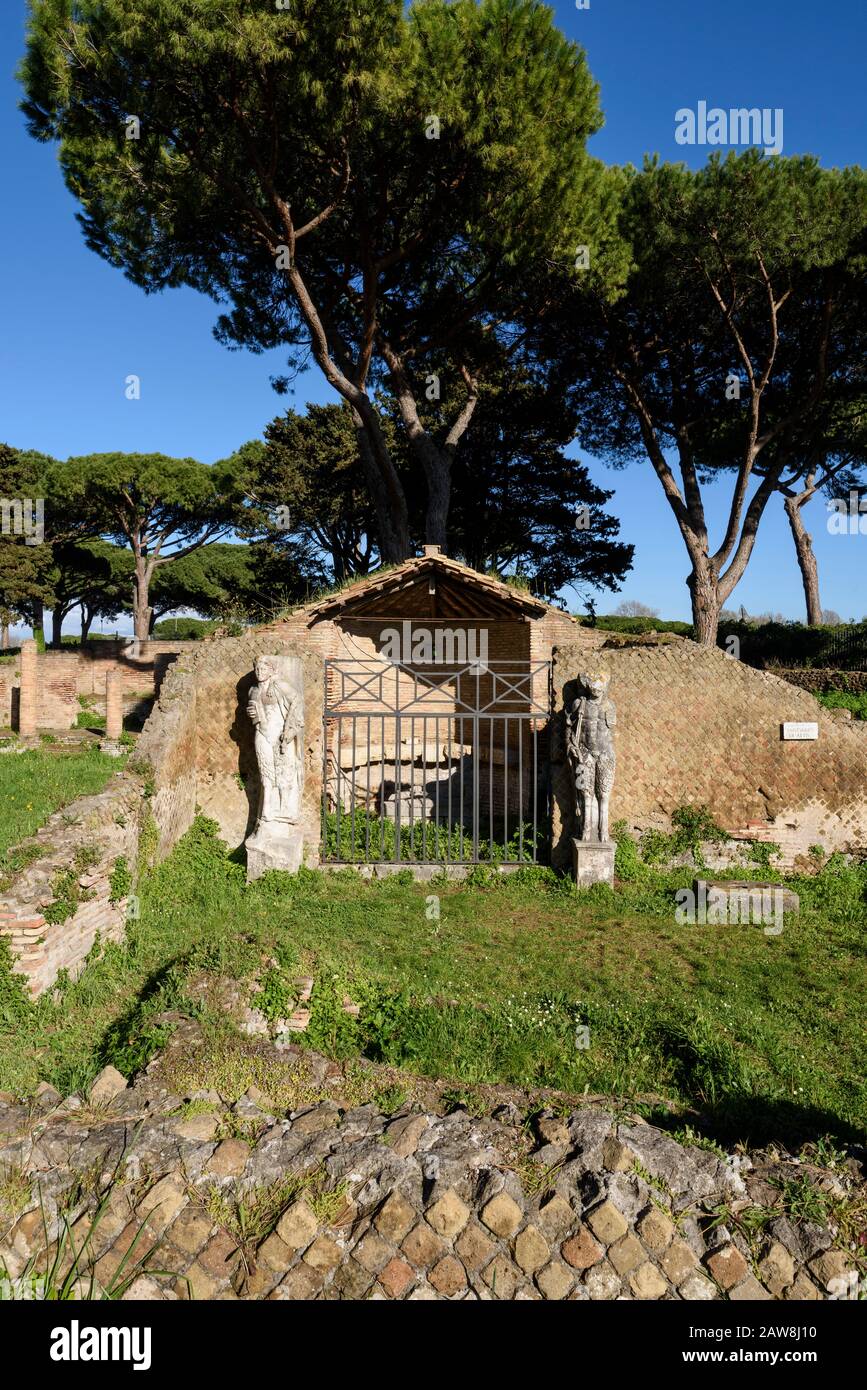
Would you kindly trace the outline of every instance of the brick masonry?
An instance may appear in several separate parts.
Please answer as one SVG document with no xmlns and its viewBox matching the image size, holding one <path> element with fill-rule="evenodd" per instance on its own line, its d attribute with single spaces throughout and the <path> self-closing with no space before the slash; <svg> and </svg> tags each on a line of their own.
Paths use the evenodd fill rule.
<svg viewBox="0 0 867 1390">
<path fill-rule="evenodd" d="M 42 851 L 0 894 L 0 934 L 8 939 L 17 972 L 25 975 L 29 991 L 34 998 L 52 985 L 62 969 L 74 977 L 80 972 L 95 941 L 122 941 L 128 907 L 127 898 L 112 902 L 110 880 L 118 858 L 125 857 L 131 874 L 136 870 L 140 821 L 144 805 L 141 786 L 135 777 L 118 772 L 103 792 L 77 800 L 53 815 L 23 847 L 34 845 Z M 46 909 L 57 900 L 58 878 L 71 869 L 75 873 L 81 902 L 63 922 L 46 921 Z M 76 862 L 76 853 L 88 848 L 87 864 Z"/>
<path fill-rule="evenodd" d="M 812 695 L 767 672 L 759 672 L 714 649 L 676 638 L 651 644 L 605 646 L 595 653 L 593 665 L 611 672 L 611 693 L 617 708 L 616 745 L 618 764 L 612 802 L 612 820 L 625 819 L 632 830 L 669 826 L 672 812 L 680 806 L 707 805 L 722 828 L 736 835 L 778 842 L 789 866 L 815 843 L 828 850 L 856 850 L 867 846 L 867 730 L 824 710 Z M 587 661 L 585 650 L 563 645 L 555 653 L 554 678 L 556 715 L 552 742 L 555 862 L 566 867 L 574 824 L 573 799 L 565 761 L 563 707 L 572 695 L 571 681 Z M 782 741 L 781 723 L 788 721 L 816 722 L 820 728 L 818 741 Z"/>
<path fill-rule="evenodd" d="M 117 673 L 126 707 L 135 700 L 150 700 L 158 692 L 167 669 L 182 651 L 197 646 L 192 642 L 150 641 L 141 643 L 135 655 L 129 641 L 107 641 L 93 643 L 80 650 L 48 650 L 36 656 L 36 674 L 38 694 L 36 729 L 51 731 L 66 731 L 74 726 L 80 709 L 78 696 L 94 697 L 97 703 L 104 699 L 107 673 Z M 20 715 L 20 655 L 0 663 L 0 727 L 18 728 Z"/>
<path fill-rule="evenodd" d="M 375 1103 L 377 1072 L 345 1069 L 312 1052 L 283 1051 L 271 1074 L 284 1092 L 281 1104 L 254 1087 L 235 1100 L 207 1091 L 208 1101 L 185 1107 L 185 1088 L 176 1089 L 185 1047 L 204 1041 L 196 1023 L 186 1018 L 164 1053 L 130 1089 L 113 1067 L 99 1075 L 88 1097 L 63 1098 L 48 1086 L 27 1106 L 0 1095 L 0 1164 L 30 1179 L 17 1209 L 0 1221 L 0 1266 L 15 1281 L 57 1236 L 65 1213 L 76 1236 L 90 1232 L 79 1273 L 88 1298 L 112 1289 L 130 1299 L 158 1300 L 595 1301 L 819 1300 L 857 1297 L 864 1261 L 828 1226 L 788 1220 L 778 1188 L 793 1176 L 863 1200 L 854 1157 L 842 1178 L 780 1148 L 727 1156 L 683 1145 L 643 1120 L 592 1106 L 539 1110 L 527 1121 L 528 1098 L 508 1092 L 488 1096 L 488 1113 L 442 1112 L 416 1103 L 386 1113 Z M 269 1212 L 266 1231 L 253 1236 L 233 1214 L 246 1206 Z M 102 1174 L 105 1187 L 80 1189 L 82 1172 Z M 761 1206 L 764 1222 L 748 1221 Z M 123 1260 L 135 1240 L 135 1260 Z"/>
<path fill-rule="evenodd" d="M 156 706 L 139 741 L 137 752 L 152 766 L 156 785 L 154 812 L 160 831 L 160 851 L 165 854 L 191 824 L 197 807 L 217 821 L 229 846 L 238 847 L 252 828 L 259 788 L 250 726 L 245 710 L 255 656 L 266 651 L 298 655 L 304 659 L 306 723 L 304 835 L 308 863 L 317 863 L 320 828 L 323 758 L 324 669 L 327 657 L 375 657 L 381 645 L 379 632 L 406 619 L 418 627 L 461 626 L 460 620 L 431 620 L 426 575 L 415 583 L 383 601 L 383 616 L 361 618 L 349 610 L 333 618 L 321 615 L 314 604 L 239 637 L 189 644 L 168 672 Z M 549 661 L 553 641 L 565 639 L 589 651 L 602 639 L 556 609 L 546 609 L 535 619 L 469 617 L 464 625 L 486 627 L 491 661 Z M 468 615 L 476 611 L 471 583 L 468 588 Z"/>
<path fill-rule="evenodd" d="M 669 826 L 672 812 L 680 806 L 706 805 L 720 824 L 735 836 L 779 842 L 785 864 L 792 864 L 815 843 L 826 849 L 856 850 L 867 844 L 867 730 L 822 709 L 812 695 L 777 677 L 678 637 L 626 640 L 578 626 L 564 614 L 548 609 L 542 618 L 519 621 L 487 620 L 492 659 L 547 660 L 554 653 L 554 713 L 551 728 L 554 863 L 567 869 L 574 822 L 573 798 L 565 764 L 563 698 L 578 671 L 589 663 L 610 670 L 618 715 L 618 768 L 611 813 L 635 830 Z M 256 773 L 251 732 L 244 710 L 256 654 L 266 650 L 304 656 L 307 700 L 305 838 L 313 863 L 318 842 L 322 767 L 323 659 L 337 655 L 374 655 L 377 646 L 370 633 L 406 616 L 421 623 L 413 610 L 425 600 L 419 588 L 383 601 L 384 616 L 362 620 L 351 612 L 325 618 L 306 609 L 240 637 L 205 643 L 184 653 L 168 674 L 159 701 L 138 746 L 154 767 L 157 789 L 154 806 L 164 853 L 189 826 L 197 804 L 217 821 L 232 848 L 243 843 L 255 813 Z M 818 722 L 820 734 L 816 742 L 783 742 L 780 727 L 785 720 Z"/>
<path fill-rule="evenodd" d="M 841 691 L 856 694 L 867 693 L 867 671 L 849 671 L 825 668 L 795 668 L 773 668 L 773 674 L 790 683 L 803 689 L 825 693 L 833 691 Z"/>
<path fill-rule="evenodd" d="M 257 655 L 276 652 L 301 656 L 304 668 L 305 717 L 305 788 L 302 807 L 305 844 L 314 863 L 318 855 L 322 761 L 323 660 L 312 644 L 267 629 L 252 630 L 243 636 L 202 643 L 184 653 L 168 671 L 158 702 L 138 742 L 136 756 L 152 766 L 155 784 L 153 810 L 160 834 L 160 853 L 166 854 L 191 824 L 197 808 L 218 822 L 223 836 L 232 848 L 239 846 L 252 828 L 258 799 L 258 780 L 253 744 L 253 730 L 245 711 L 253 679 L 253 668 Z"/>
</svg>

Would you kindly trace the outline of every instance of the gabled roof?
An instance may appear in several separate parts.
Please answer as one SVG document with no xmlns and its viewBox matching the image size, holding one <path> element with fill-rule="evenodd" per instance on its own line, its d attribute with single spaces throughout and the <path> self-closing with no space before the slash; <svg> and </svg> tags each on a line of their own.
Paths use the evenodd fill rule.
<svg viewBox="0 0 867 1390">
<path fill-rule="evenodd" d="M 530 594 L 441 554 L 438 547 L 426 546 L 424 554 L 357 580 L 336 593 L 305 607 L 302 611 L 314 622 L 348 611 L 355 616 L 382 615 L 387 600 L 419 585 L 434 583 L 435 611 L 431 616 L 442 620 L 457 621 L 470 618 L 523 617 L 534 618 L 543 617 L 549 606 Z M 470 595 L 472 611 L 467 611 Z"/>
</svg>

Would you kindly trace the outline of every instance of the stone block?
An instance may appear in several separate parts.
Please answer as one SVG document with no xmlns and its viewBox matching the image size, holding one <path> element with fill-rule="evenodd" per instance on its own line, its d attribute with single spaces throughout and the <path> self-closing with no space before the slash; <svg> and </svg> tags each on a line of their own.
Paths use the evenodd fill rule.
<svg viewBox="0 0 867 1390">
<path fill-rule="evenodd" d="M 613 885 L 616 847 L 615 842 L 596 842 L 573 839 L 573 868 L 576 885 L 580 887 L 587 887 L 600 882 Z"/>
</svg>

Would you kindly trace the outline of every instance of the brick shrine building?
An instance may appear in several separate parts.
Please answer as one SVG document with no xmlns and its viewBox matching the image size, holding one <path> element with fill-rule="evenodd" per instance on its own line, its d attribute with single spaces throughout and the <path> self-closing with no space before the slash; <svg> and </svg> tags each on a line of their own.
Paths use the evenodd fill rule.
<svg viewBox="0 0 867 1390">
<path fill-rule="evenodd" d="M 355 581 L 273 626 L 281 636 L 296 636 L 324 658 L 323 811 L 350 820 L 336 827 L 336 847 L 323 835 L 328 855 L 338 862 L 363 862 L 382 853 L 382 822 L 394 824 L 397 862 L 402 860 L 401 842 L 414 861 L 455 857 L 461 860 L 524 859 L 547 842 L 550 693 L 553 650 L 559 644 L 595 646 L 594 636 L 572 618 L 517 586 L 479 572 L 444 555 L 430 544 L 422 555 Z"/>
</svg>

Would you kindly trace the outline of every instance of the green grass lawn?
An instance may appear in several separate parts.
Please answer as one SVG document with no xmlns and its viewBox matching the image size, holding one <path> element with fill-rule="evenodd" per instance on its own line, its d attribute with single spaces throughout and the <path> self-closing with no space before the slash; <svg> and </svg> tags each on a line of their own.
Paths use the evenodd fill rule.
<svg viewBox="0 0 867 1390">
<path fill-rule="evenodd" d="M 0 874 L 5 869 L 9 850 L 38 829 L 52 813 L 82 795 L 94 794 L 102 789 L 119 766 L 118 760 L 102 754 L 94 743 L 78 749 L 62 750 L 59 745 L 47 744 L 42 748 L 30 749 L 22 753 L 10 752 L 0 755 Z"/>
<path fill-rule="evenodd" d="M 291 1009 L 293 981 L 300 972 L 315 976 L 311 1024 L 302 1041 L 339 1058 L 363 1054 L 416 1074 L 448 1078 L 458 1089 L 488 1082 L 645 1098 L 649 1112 L 659 1100 L 696 1113 L 707 1132 L 749 1142 L 860 1135 L 867 1111 L 863 1082 L 865 974 L 863 932 L 867 911 L 867 870 L 834 859 L 818 876 L 791 881 L 802 895 L 802 913 L 774 938 L 757 926 L 678 926 L 673 911 L 673 889 L 691 881 L 692 871 L 664 875 L 643 864 L 627 845 L 618 862 L 631 881 L 582 893 L 547 870 L 525 869 L 506 877 L 483 873 L 469 883 L 364 882 L 351 870 L 338 874 L 271 875 L 247 887 L 242 867 L 227 856 L 209 823 L 201 821 L 141 887 L 141 919 L 130 924 L 128 947 L 109 946 L 77 982 L 32 1006 L 6 974 L 0 973 L 0 1087 L 27 1091 L 43 1077 L 65 1091 L 83 1086 L 109 1060 L 129 1075 L 146 1061 L 166 1035 L 153 1017 L 168 1008 L 196 1009 L 213 1037 L 225 1034 L 226 1022 L 190 1000 L 188 984 L 204 972 L 239 979 L 265 969 L 264 1011 L 275 1017 Z M 346 994 L 362 1006 L 358 1020 L 341 1010 Z"/>
<path fill-rule="evenodd" d="M 825 708 L 834 709 L 844 708 L 851 711 L 853 718 L 861 720 L 867 719 L 867 692 L 856 693 L 843 691 L 829 691 L 822 693 L 817 693 L 816 698 Z"/>
</svg>

